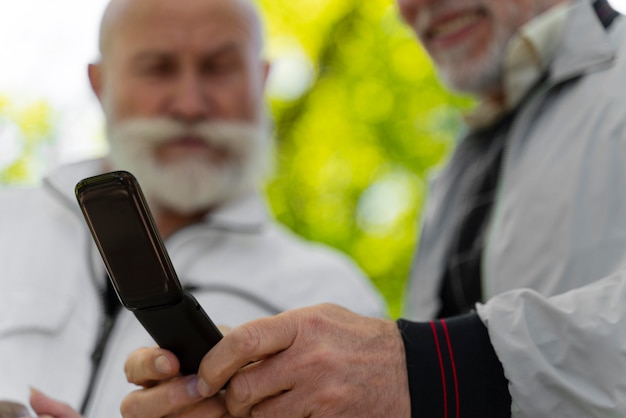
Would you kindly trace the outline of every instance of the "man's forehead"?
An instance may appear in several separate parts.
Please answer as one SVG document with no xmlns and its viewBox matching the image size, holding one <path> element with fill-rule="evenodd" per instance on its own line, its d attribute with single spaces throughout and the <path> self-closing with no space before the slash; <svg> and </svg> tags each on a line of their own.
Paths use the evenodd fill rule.
<svg viewBox="0 0 626 418">
<path fill-rule="evenodd" d="M 150 64 L 156 62 L 171 61 L 190 60 L 203 62 L 241 56 L 244 51 L 244 47 L 241 44 L 225 42 L 201 49 L 191 50 L 173 46 L 171 47 L 161 44 L 141 45 L 127 50 L 126 59 L 134 65 Z"/>
<path fill-rule="evenodd" d="M 235 25 L 226 25 L 223 20 L 216 20 L 215 24 L 204 22 L 200 25 L 186 24 L 179 20 L 166 18 L 160 21 L 152 20 L 129 26 L 118 32 L 113 38 L 114 49 L 119 47 L 129 50 L 155 50 L 172 53 L 176 52 L 209 53 L 227 47 L 241 49 L 250 44 L 250 35 L 246 28 Z"/>
<path fill-rule="evenodd" d="M 255 8 L 246 0 L 112 0 L 104 15 L 101 30 L 101 50 L 103 54 L 114 44 L 128 45 L 133 43 L 148 45 L 160 42 L 162 46 L 179 47 L 183 46 L 208 49 L 216 47 L 227 38 L 251 41 L 260 45 L 260 24 Z"/>
</svg>

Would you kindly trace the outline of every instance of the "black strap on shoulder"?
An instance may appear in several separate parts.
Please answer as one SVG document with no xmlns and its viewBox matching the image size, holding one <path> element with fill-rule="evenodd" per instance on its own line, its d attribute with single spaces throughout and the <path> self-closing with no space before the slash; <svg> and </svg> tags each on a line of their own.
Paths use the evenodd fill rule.
<svg viewBox="0 0 626 418">
<path fill-rule="evenodd" d="M 84 415 L 86 411 L 95 387 L 96 379 L 99 374 L 102 359 L 110 337 L 116 322 L 118 314 L 122 307 L 121 303 L 118 298 L 114 288 L 107 274 L 105 278 L 106 287 L 102 291 L 102 299 L 104 311 L 104 315 L 101 320 L 98 338 L 91 356 L 92 364 L 92 369 L 89 382 L 83 401 L 80 412 Z"/>
<path fill-rule="evenodd" d="M 608 28 L 619 15 L 620 17 L 620 13 L 613 9 L 607 0 L 594 0 L 593 6 L 600 20 L 605 28 Z"/>
</svg>

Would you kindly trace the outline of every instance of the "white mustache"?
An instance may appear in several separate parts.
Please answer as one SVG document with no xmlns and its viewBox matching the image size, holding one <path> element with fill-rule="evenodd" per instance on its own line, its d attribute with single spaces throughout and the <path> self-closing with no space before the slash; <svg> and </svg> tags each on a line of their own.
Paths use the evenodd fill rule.
<svg viewBox="0 0 626 418">
<path fill-rule="evenodd" d="M 250 147 L 257 145 L 262 141 L 258 126 L 250 123 L 219 121 L 205 121 L 192 124 L 186 124 L 175 120 L 164 118 L 132 119 L 114 127 L 108 127 L 110 133 L 120 141 L 133 141 L 137 147 L 147 147 L 152 148 L 157 145 L 171 141 L 179 138 L 188 137 L 198 138 L 210 146 L 236 155 L 240 155 L 248 152 Z"/>
<path fill-rule="evenodd" d="M 143 190 L 149 201 L 182 213 L 190 213 L 223 203 L 253 189 L 265 173 L 271 162 L 272 143 L 267 121 L 263 120 L 257 124 L 238 121 L 209 121 L 193 124 L 187 124 L 167 118 L 143 118 L 114 123 L 107 126 L 107 131 L 110 148 L 109 160 L 113 169 L 129 170 L 134 173 L 142 184 Z M 163 163 L 159 161 L 156 152 L 159 145 L 186 137 L 196 138 L 205 142 L 214 150 L 225 156 L 218 164 L 206 157 L 205 153 L 189 153 L 183 158 Z"/>
</svg>

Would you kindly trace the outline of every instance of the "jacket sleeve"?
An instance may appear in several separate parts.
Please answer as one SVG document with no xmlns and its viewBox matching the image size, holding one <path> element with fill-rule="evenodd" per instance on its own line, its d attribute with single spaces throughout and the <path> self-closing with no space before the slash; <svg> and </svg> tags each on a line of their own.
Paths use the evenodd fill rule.
<svg viewBox="0 0 626 418">
<path fill-rule="evenodd" d="M 582 416 L 597 417 L 626 417 L 626 270 L 582 288 L 549 299 L 529 290 L 515 290 L 492 298 L 486 304 L 477 306 L 479 316 L 487 327 L 490 339 L 497 355 L 503 366 L 512 399 L 512 417 Z"/>
<path fill-rule="evenodd" d="M 397 322 L 404 343 L 412 411 L 412 417 L 479 417 L 483 418 L 496 417 L 501 418 L 510 417 L 511 400 L 501 364 L 491 345 L 487 330 L 475 312 L 461 316 L 427 322 L 412 322 L 401 319 Z"/>
</svg>

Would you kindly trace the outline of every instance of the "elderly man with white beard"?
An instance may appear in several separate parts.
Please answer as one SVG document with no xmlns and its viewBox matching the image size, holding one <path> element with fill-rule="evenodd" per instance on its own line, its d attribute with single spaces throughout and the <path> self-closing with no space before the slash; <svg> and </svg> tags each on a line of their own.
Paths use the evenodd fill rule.
<svg viewBox="0 0 626 418">
<path fill-rule="evenodd" d="M 346 258 L 320 245 L 306 243 L 269 219 L 257 189 L 271 155 L 269 124 L 264 109 L 264 85 L 270 67 L 262 57 L 262 30 L 257 12 L 247 0 L 112 0 L 105 12 L 101 26 L 100 61 L 89 66 L 89 80 L 104 109 L 110 153 L 105 159 L 63 166 L 45 179 L 40 188 L 0 191 L 0 248 L 0 398 L 28 404 L 29 387 L 33 387 L 32 406 L 39 415 L 63 416 L 56 403 L 50 403 L 41 392 L 67 403 L 67 413 L 110 418 L 119 415 L 120 400 L 135 387 L 126 382 L 123 367 L 128 354 L 137 347 L 155 345 L 130 312 L 120 308 L 72 193 L 77 180 L 114 169 L 130 170 L 139 180 L 182 283 L 192 292 L 217 324 L 233 326 L 285 310 L 330 301 L 369 316 L 385 315 L 384 303 L 355 265 Z M 189 380 L 189 387 L 195 387 L 195 377 L 179 377 Z"/>
</svg>

